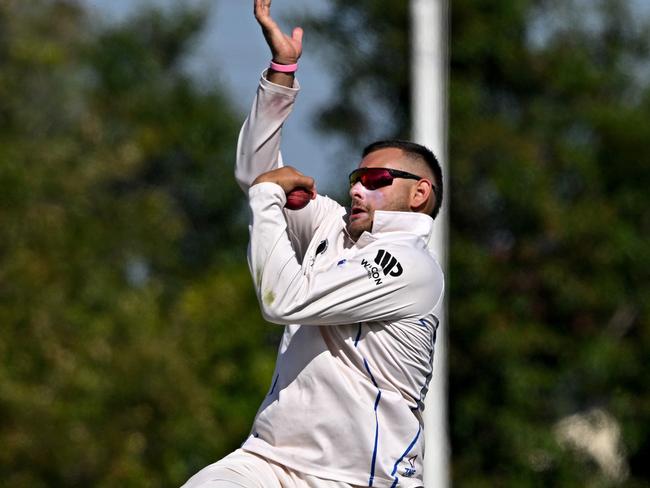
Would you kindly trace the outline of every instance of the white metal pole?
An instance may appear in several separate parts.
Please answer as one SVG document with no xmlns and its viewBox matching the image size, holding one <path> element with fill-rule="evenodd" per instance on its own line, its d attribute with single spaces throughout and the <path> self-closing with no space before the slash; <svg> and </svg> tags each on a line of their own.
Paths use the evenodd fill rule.
<svg viewBox="0 0 650 488">
<path fill-rule="evenodd" d="M 447 138 L 448 26 L 448 0 L 410 0 L 412 64 L 411 110 L 413 123 L 412 130 L 413 140 L 430 148 L 439 160 L 444 175 L 445 201 L 434 224 L 434 238 L 430 245 L 446 273 L 447 267 L 448 220 L 447 204 L 449 200 Z M 440 318 L 434 357 L 433 374 L 425 404 L 424 421 L 426 453 L 424 461 L 424 483 L 426 488 L 448 488 L 450 484 L 450 448 L 447 423 L 447 297 Z"/>
</svg>

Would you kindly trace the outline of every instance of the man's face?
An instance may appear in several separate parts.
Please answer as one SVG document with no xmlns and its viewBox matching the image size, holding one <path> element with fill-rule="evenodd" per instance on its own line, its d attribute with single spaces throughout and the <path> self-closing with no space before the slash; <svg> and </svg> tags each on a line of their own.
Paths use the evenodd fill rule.
<svg viewBox="0 0 650 488">
<path fill-rule="evenodd" d="M 349 191 L 351 199 L 351 209 L 348 226 L 348 231 L 351 237 L 356 240 L 365 231 L 371 231 L 374 219 L 374 212 L 378 210 L 411 211 L 410 203 L 413 188 L 417 181 L 401 178 L 395 178 L 391 185 L 386 186 L 372 190 L 365 188 L 360 181 L 354 184 Z M 359 168 L 369 167 L 390 168 L 410 172 L 414 171 L 413 163 L 405 155 L 401 149 L 395 148 L 382 148 L 367 155 L 362 159 Z"/>
</svg>

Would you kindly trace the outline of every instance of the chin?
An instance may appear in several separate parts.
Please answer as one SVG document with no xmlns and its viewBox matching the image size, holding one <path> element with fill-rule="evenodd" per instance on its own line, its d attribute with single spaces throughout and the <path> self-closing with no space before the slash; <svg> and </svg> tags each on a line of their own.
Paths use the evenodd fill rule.
<svg viewBox="0 0 650 488">
<path fill-rule="evenodd" d="M 370 231 L 372 227 L 372 222 L 368 223 L 369 222 L 353 222 L 348 225 L 348 232 L 353 239 L 356 240 L 359 238 L 364 231 Z"/>
</svg>

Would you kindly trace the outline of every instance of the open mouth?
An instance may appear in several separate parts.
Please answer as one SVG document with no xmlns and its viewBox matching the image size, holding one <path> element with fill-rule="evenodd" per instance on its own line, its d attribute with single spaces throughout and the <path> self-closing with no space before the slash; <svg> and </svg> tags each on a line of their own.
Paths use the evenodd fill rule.
<svg viewBox="0 0 650 488">
<path fill-rule="evenodd" d="M 365 214 L 367 214 L 366 210 L 360 207 L 352 207 L 351 210 L 350 215 L 350 219 L 353 220 L 361 217 Z"/>
</svg>

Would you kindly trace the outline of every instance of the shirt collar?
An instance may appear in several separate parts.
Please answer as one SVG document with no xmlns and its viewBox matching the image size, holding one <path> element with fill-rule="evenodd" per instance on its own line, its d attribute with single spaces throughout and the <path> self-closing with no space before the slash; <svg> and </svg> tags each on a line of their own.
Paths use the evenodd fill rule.
<svg viewBox="0 0 650 488">
<path fill-rule="evenodd" d="M 357 241 L 357 246 L 362 247 L 375 239 L 385 233 L 394 232 L 407 232 L 415 235 L 421 238 L 428 244 L 431 238 L 433 230 L 433 221 L 432 217 L 426 214 L 417 212 L 405 212 L 397 211 L 375 210 L 374 215 L 372 233 L 364 232 Z"/>
</svg>

